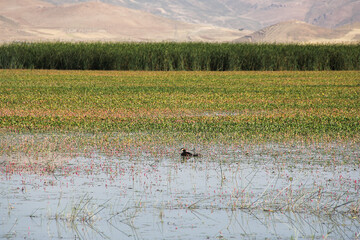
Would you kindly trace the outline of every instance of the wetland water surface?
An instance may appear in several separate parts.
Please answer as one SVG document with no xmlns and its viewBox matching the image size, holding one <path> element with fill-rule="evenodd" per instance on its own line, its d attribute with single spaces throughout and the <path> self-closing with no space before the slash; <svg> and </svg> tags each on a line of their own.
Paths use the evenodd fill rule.
<svg viewBox="0 0 360 240">
<path fill-rule="evenodd" d="M 204 155 L 200 158 L 184 159 L 180 157 L 180 146 L 165 147 L 159 154 L 139 148 L 134 148 L 128 151 L 114 151 L 110 154 L 95 152 L 84 155 L 70 155 L 62 154 L 55 157 L 62 163 L 54 166 L 51 161 L 41 164 L 39 159 L 17 153 L 2 155 L 0 159 L 1 180 L 0 185 L 0 238 L 13 239 L 215 239 L 271 238 L 318 239 L 324 238 L 337 239 L 358 239 L 360 234 L 359 211 L 359 186 L 360 176 L 359 165 L 360 149 L 358 144 L 325 143 L 327 144 L 268 144 L 232 146 L 198 146 L 197 150 Z"/>
</svg>

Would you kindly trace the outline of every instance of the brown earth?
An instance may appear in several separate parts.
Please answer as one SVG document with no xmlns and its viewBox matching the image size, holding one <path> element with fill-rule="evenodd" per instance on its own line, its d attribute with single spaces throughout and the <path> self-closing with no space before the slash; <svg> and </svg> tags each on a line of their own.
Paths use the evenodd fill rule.
<svg viewBox="0 0 360 240">
<path fill-rule="evenodd" d="M 333 29 L 316 26 L 296 20 L 277 23 L 288 18 L 314 20 L 319 13 L 322 4 L 314 4 L 311 0 L 293 1 L 281 4 L 264 4 L 271 3 L 267 0 L 262 6 L 258 0 L 255 5 L 248 6 L 250 10 L 239 15 L 239 21 L 245 20 L 252 24 L 255 18 L 263 25 L 276 23 L 270 26 L 254 32 L 241 28 L 240 30 L 218 27 L 211 25 L 190 23 L 163 17 L 146 12 L 101 2 L 88 2 L 56 5 L 51 3 L 39 0 L 2 0 L 0 4 L 0 42 L 27 41 L 195 41 L 218 42 L 277 42 L 326 43 L 343 42 L 347 43 L 360 42 L 360 24 L 352 23 Z M 325 15 L 326 20 L 332 18 L 335 25 L 335 19 L 346 21 L 344 17 L 349 16 L 349 6 L 353 6 L 355 11 L 359 3 L 343 4 L 342 14 L 336 15 L 333 9 L 333 14 Z M 235 12 L 240 10 L 231 1 L 227 1 L 227 7 Z M 332 0 L 325 6 L 329 8 L 338 4 Z M 209 6 L 201 6 L 209 8 L 214 2 L 209 2 Z M 227 16 L 223 15 L 222 20 L 226 20 Z M 317 18 L 317 23 L 321 22 L 321 18 Z M 241 7 L 247 7 L 243 3 Z M 219 20 L 222 18 L 214 16 Z"/>
<path fill-rule="evenodd" d="M 0 42 L 23 41 L 137 41 L 231 41 L 244 35 L 248 32 L 217 27 L 201 24 L 192 24 L 168 19 L 141 11 L 107 4 L 99 2 L 90 2 L 74 4 L 69 4 L 57 6 L 52 4 L 36 0 L 17 0 L 15 1 L 4 1 L 0 3 L 0 29 L 2 33 L 0 36 Z"/>
</svg>

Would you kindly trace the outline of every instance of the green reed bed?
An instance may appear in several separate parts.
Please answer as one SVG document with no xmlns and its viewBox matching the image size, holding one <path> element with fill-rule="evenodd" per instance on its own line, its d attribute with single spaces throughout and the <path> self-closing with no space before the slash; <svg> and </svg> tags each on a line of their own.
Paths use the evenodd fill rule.
<svg viewBox="0 0 360 240">
<path fill-rule="evenodd" d="M 272 44 L 257 44 L 209 43 L 80 43 L 68 43 L 59 42 L 55 43 L 15 43 L 0 45 L 0 69 L 14 68 L 39 69 L 88 70 L 154 70 L 158 71 L 177 70 L 209 70 L 213 71 L 244 70 L 360 70 L 360 44 L 345 45 L 339 44 L 332 45 Z"/>
<path fill-rule="evenodd" d="M 179 138 L 195 136 L 202 139 L 210 139 L 228 137 L 234 140 L 259 139 L 268 140 L 302 138 L 358 138 L 360 131 L 360 73 L 356 71 L 338 72 L 167 72 L 72 71 L 23 70 L 1 70 L 0 75 L 0 128 L 5 132 L 96 132 L 150 133 Z"/>
</svg>

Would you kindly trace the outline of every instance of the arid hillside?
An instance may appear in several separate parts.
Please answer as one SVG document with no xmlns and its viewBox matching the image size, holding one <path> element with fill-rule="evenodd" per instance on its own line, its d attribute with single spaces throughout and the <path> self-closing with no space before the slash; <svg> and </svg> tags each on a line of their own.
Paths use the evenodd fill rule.
<svg viewBox="0 0 360 240">
<path fill-rule="evenodd" d="M 360 38 L 360 24 L 355 21 L 359 20 L 359 1 L 341 0 L 336 2 L 332 0 L 320 3 L 309 0 L 294 1 L 290 0 L 279 2 L 271 0 L 254 0 L 250 5 L 249 1 L 219 0 L 204 1 L 185 0 L 168 3 L 162 0 L 157 2 L 138 0 L 121 0 L 85 1 L 66 0 L 62 1 L 52 0 L 2 0 L 0 4 L 0 42 L 27 41 L 179 41 L 232 42 L 300 42 L 304 43 L 335 42 L 358 42 Z M 339 2 L 343 3 L 340 7 Z"/>
<path fill-rule="evenodd" d="M 327 28 L 334 28 L 358 22 L 360 22 L 360 1 L 356 0 L 328 0 L 324 1 L 308 0 L 179 0 L 175 1 L 163 0 L 100 0 L 103 2 L 139 10 L 145 11 L 168 18 L 187 22 L 198 23 L 205 23 L 228 28 L 239 29 L 247 29 L 256 31 L 277 23 L 292 20 L 296 20 Z M 90 0 L 45 0 L 57 4 L 89 1 Z"/>
<path fill-rule="evenodd" d="M 360 41 L 360 25 L 356 24 L 342 27 L 342 28 L 333 29 L 316 26 L 299 21 L 288 21 L 286 22 L 282 22 L 265 28 L 243 37 L 239 39 L 235 40 L 235 42 L 253 42 L 258 43 L 262 42 L 273 43 L 342 43 L 352 43 Z"/>
<path fill-rule="evenodd" d="M 0 42 L 21 41 L 46 41 L 50 40 L 55 41 L 110 41 L 231 41 L 246 34 L 246 32 L 218 27 L 202 24 L 192 24 L 169 19 L 138 10 L 131 9 L 119 6 L 115 6 L 100 2 L 86 2 L 82 3 L 58 5 L 36 0 L 8 0 L 0 2 L 0 29 L 2 33 L 0 36 Z"/>
</svg>

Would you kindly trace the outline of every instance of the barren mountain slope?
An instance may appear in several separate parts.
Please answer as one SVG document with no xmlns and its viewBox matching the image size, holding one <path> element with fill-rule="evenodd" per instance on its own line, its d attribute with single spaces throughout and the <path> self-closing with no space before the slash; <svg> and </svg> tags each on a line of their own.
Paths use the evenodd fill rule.
<svg viewBox="0 0 360 240">
<path fill-rule="evenodd" d="M 358 21 L 360 22 L 360 0 L 323 0 L 319 1 L 309 0 L 213 0 L 179 0 L 175 1 L 163 0 L 101 0 L 101 1 L 130 8 L 142 10 L 165 17 L 183 21 L 197 23 L 207 23 L 219 26 L 237 29 L 242 28 L 253 30 L 258 30 L 264 27 L 281 22 L 291 20 L 297 20 L 329 28 L 340 26 Z M 86 0 L 46 0 L 58 4 L 62 4 L 66 2 L 88 1 Z"/>
<path fill-rule="evenodd" d="M 298 21 L 288 21 L 273 25 L 236 40 L 235 42 L 249 42 L 288 43 L 292 42 L 303 43 L 325 43 L 354 42 L 358 40 L 360 32 L 355 26 L 350 29 L 345 28 L 337 29 L 332 29 L 324 28 L 308 24 L 304 22 Z"/>
<path fill-rule="evenodd" d="M 360 1 L 356 0 L 341 0 L 343 1 L 335 0 L 329 0 L 325 1 L 314 1 L 312 8 L 308 12 L 304 20 L 309 23 L 316 25 L 333 28 L 342 26 L 353 23 L 360 22 Z"/>
<path fill-rule="evenodd" d="M 7 0 L 10 4 L 1 3 L 3 5 L 0 11 L 0 28 L 5 34 L 0 37 L 0 41 L 23 40 L 104 40 L 140 41 L 144 40 L 153 41 L 161 41 L 165 40 L 180 41 L 230 41 L 244 35 L 244 32 L 205 25 L 196 25 L 168 19 L 145 12 L 118 6 L 111 5 L 100 2 L 90 2 L 74 4 L 54 5 L 36 0 L 25 0 L 26 2 L 19 1 L 19 4 L 11 4 L 12 0 Z"/>
<path fill-rule="evenodd" d="M 239 1 L 231 0 L 188 0 L 174 1 L 162 0 L 156 1 L 134 0 L 103 0 L 112 4 L 101 2 L 76 1 L 79 3 L 65 4 L 63 2 L 76 2 L 72 0 L 64 0 L 61 4 L 55 4 L 39 0 L 2 0 L 0 4 L 0 42 L 19 41 L 138 41 L 198 41 L 287 42 L 349 42 L 360 41 L 360 28 L 354 22 L 359 14 L 358 10 L 360 1 L 348 0 L 334 0 L 315 2 L 311 0 L 280 0 L 276 1 L 270 0 Z M 352 23 L 336 29 L 326 28 L 310 25 L 298 20 L 282 22 L 282 19 L 306 19 L 320 25 L 326 22 L 333 26 L 340 26 L 344 23 Z M 239 29 L 231 29 L 214 26 L 203 22 L 216 24 L 224 26 L 234 24 Z M 251 28 L 258 28 L 263 25 L 270 25 L 270 26 L 253 33 L 243 26 Z M 183 21 L 171 19 L 170 18 L 189 20 L 203 24 L 187 23 Z M 55 3 L 61 2 L 57 0 L 50 0 Z M 134 8 L 122 7 L 118 4 Z M 135 8 L 142 9 L 147 11 L 136 10 Z M 149 12 L 157 13 L 161 15 L 155 15 Z"/>
</svg>

